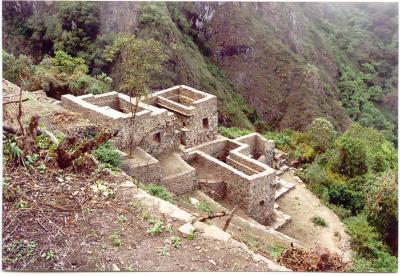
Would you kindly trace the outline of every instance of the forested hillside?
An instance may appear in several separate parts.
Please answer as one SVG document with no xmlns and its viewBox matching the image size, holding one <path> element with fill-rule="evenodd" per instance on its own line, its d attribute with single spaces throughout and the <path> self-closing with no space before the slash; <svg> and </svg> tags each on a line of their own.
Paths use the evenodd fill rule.
<svg viewBox="0 0 400 276">
<path fill-rule="evenodd" d="M 261 3 L 197 2 L 41 2 L 3 1 L 3 78 L 15 83 L 27 90 L 44 90 L 48 96 L 59 98 L 62 94 L 71 93 L 77 95 L 89 93 L 98 94 L 114 89 L 121 90 L 121 61 L 108 59 L 107 52 L 121 34 L 132 34 L 138 40 L 158 42 L 166 59 L 163 63 L 161 72 L 154 76 L 150 85 L 152 90 L 185 84 L 218 96 L 218 114 L 221 134 L 232 137 L 255 130 L 274 140 L 279 148 L 288 153 L 295 165 L 303 168 L 301 176 L 311 190 L 340 215 L 353 239 L 355 254 L 354 271 L 396 271 L 397 237 L 397 173 L 398 21 L 398 5 L 394 3 Z"/>
</svg>

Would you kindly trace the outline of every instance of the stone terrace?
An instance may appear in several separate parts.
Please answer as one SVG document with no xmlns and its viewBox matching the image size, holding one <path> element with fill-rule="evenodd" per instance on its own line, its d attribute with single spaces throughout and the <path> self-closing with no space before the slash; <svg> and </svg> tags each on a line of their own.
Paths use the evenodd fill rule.
<svg viewBox="0 0 400 276">
<path fill-rule="evenodd" d="M 125 152 L 132 143 L 135 148 L 132 156 L 126 156 L 122 166 L 125 171 L 142 182 L 149 182 L 164 185 L 172 192 L 179 195 L 198 189 L 202 190 L 216 200 L 227 200 L 240 207 L 250 216 L 262 224 L 271 223 L 275 217 L 274 207 L 275 199 L 275 170 L 271 168 L 274 155 L 274 143 L 255 133 L 235 139 L 230 139 L 218 136 L 217 98 L 210 94 L 182 85 L 153 93 L 144 101 L 139 101 L 133 127 L 132 123 L 132 113 L 138 100 L 117 92 L 111 92 L 99 95 L 85 95 L 76 97 L 72 95 L 62 95 L 61 105 L 74 111 L 83 113 L 93 122 L 102 124 L 105 128 L 116 129 L 120 131 L 114 142 L 116 146 Z M 134 138 L 130 137 L 133 132 Z"/>
</svg>

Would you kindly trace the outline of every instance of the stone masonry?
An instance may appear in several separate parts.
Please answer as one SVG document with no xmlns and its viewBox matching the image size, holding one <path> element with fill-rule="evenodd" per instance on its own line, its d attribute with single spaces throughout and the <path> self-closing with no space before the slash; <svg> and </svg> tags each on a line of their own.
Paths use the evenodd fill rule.
<svg viewBox="0 0 400 276">
<path fill-rule="evenodd" d="M 274 155 L 274 143 L 255 133 L 234 139 L 218 136 L 217 98 L 212 95 L 183 85 L 153 93 L 143 101 L 135 102 L 138 100 L 121 93 L 111 92 L 99 95 L 85 95 L 81 96 L 63 95 L 61 101 L 62 106 L 83 114 L 93 122 L 111 130 L 118 129 L 120 134 L 112 141 L 125 154 L 132 143 L 134 150 L 132 155 L 125 158 L 121 168 L 141 182 L 161 184 L 177 195 L 186 193 L 196 189 L 201 189 L 216 200 L 225 200 L 239 206 L 250 216 L 262 224 L 270 223 L 274 219 L 275 187 L 275 170 L 271 168 Z M 137 105 L 137 112 L 133 116 L 132 111 Z"/>
</svg>

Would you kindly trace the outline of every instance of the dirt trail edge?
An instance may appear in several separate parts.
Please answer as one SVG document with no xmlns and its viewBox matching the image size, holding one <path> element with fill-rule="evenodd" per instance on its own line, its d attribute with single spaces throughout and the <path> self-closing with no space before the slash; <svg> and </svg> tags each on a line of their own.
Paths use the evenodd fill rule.
<svg viewBox="0 0 400 276">
<path fill-rule="evenodd" d="M 278 199 L 277 202 L 281 211 L 291 216 L 291 221 L 280 229 L 279 231 L 298 240 L 307 247 L 312 248 L 316 246 L 327 250 L 342 256 L 344 261 L 351 261 L 351 255 L 350 237 L 345 231 L 345 227 L 336 214 L 326 206 L 321 203 L 318 197 L 309 190 L 304 183 L 298 183 L 295 179 L 292 171 L 288 171 L 280 178 L 292 183 L 296 183 L 296 187 Z M 319 226 L 314 224 L 311 219 L 316 216 L 324 219 L 327 223 L 327 227 Z"/>
</svg>

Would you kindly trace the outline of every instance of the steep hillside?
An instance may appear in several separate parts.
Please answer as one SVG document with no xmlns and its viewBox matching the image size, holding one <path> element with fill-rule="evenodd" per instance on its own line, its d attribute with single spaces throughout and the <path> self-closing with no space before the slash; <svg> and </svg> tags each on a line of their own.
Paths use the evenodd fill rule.
<svg viewBox="0 0 400 276">
<path fill-rule="evenodd" d="M 339 131 L 344 131 L 351 121 L 358 121 L 365 126 L 373 127 L 386 132 L 388 138 L 394 142 L 397 122 L 397 106 L 393 106 L 393 100 L 397 99 L 397 9 L 394 4 L 257 3 L 193 2 L 159 2 L 155 3 L 129 2 L 94 2 L 86 3 L 22 2 L 5 2 L 3 6 L 4 35 L 3 46 L 7 51 L 17 55 L 21 53 L 28 54 L 37 64 L 45 54 L 53 55 L 56 50 L 62 50 L 72 55 L 84 58 L 92 75 L 105 72 L 113 78 L 112 88 L 118 89 L 120 77 L 118 63 L 110 64 L 103 58 L 102 50 L 112 42 L 117 33 L 131 33 L 142 39 L 153 38 L 161 43 L 168 60 L 164 65 L 165 71 L 153 81 L 152 89 L 164 88 L 178 83 L 190 85 L 217 95 L 219 99 L 220 124 L 245 128 L 304 129 L 315 117 L 324 117 L 330 120 Z"/>
<path fill-rule="evenodd" d="M 276 128 L 290 128 L 301 129 L 315 117 L 324 116 L 335 122 L 339 129 L 343 129 L 349 121 L 338 101 L 337 93 L 324 88 L 324 82 L 315 65 L 307 63 L 301 55 L 295 53 L 294 51 L 303 52 L 302 48 L 296 36 L 302 36 L 305 27 L 295 21 L 296 14 L 292 15 L 294 21 L 286 22 L 288 36 L 281 38 L 275 34 L 274 25 L 268 23 L 272 20 L 276 25 L 283 22 L 278 18 L 273 18 L 279 15 L 286 18 L 280 11 L 268 5 L 226 3 L 226 4 L 209 8 L 210 17 L 204 16 L 201 6 L 198 14 L 194 13 L 187 14 L 195 27 L 200 26 L 198 30 L 204 32 L 212 58 L 228 76 L 247 101 L 253 106 L 267 123 Z M 196 12 L 199 4 L 190 8 Z M 279 32 L 285 33 L 285 24 Z M 292 32 L 291 28 L 297 29 Z M 282 8 L 280 4 L 277 8 Z"/>
</svg>

